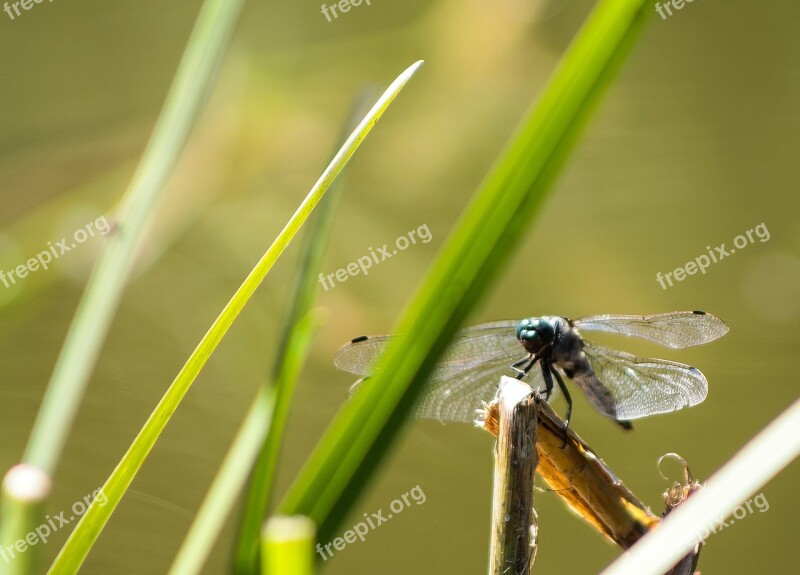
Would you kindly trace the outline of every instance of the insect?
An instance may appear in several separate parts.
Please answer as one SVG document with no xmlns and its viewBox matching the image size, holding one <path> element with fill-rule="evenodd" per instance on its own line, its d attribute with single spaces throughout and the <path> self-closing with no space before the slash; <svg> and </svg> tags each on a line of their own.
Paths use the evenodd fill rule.
<svg viewBox="0 0 800 575">
<path fill-rule="evenodd" d="M 414 417 L 443 421 L 470 422 L 475 419 L 475 410 L 493 397 L 500 376 L 511 371 L 521 378 L 529 377 L 529 384 L 549 401 L 557 384 L 567 403 L 565 429 L 572 415 L 572 399 L 563 377 L 578 385 L 596 410 L 628 429 L 632 427 L 629 420 L 673 411 L 702 402 L 707 395 L 708 381 L 697 368 L 667 360 L 637 357 L 628 353 L 600 346 L 584 339 L 582 332 L 606 332 L 644 339 L 670 348 L 681 349 L 708 343 L 725 335 L 729 329 L 725 322 L 713 315 L 700 311 L 682 311 L 647 316 L 625 315 L 601 315 L 572 320 L 559 316 L 546 316 L 481 324 L 459 331 L 430 376 L 426 389 L 413 410 Z M 333 362 L 338 368 L 365 378 L 369 376 L 378 357 L 383 353 L 393 336 L 356 337 L 337 352 Z M 350 389 L 356 389 L 362 378 Z"/>
</svg>

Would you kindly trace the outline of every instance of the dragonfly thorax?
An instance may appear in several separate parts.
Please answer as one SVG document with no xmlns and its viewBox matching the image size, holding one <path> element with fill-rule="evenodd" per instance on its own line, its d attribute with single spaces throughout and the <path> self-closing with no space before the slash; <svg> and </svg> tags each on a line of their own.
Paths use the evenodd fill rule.
<svg viewBox="0 0 800 575">
<path fill-rule="evenodd" d="M 555 339 L 556 329 L 553 323 L 547 318 L 526 318 L 519 323 L 516 329 L 516 337 L 526 351 L 532 354 L 537 354 L 541 352 L 552 345 Z"/>
</svg>

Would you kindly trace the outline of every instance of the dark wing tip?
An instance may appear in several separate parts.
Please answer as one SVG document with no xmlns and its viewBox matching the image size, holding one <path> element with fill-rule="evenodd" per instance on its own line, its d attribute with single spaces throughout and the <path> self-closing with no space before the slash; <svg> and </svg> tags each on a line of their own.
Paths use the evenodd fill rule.
<svg viewBox="0 0 800 575">
<path fill-rule="evenodd" d="M 697 315 L 706 315 L 706 312 L 698 310 L 693 310 L 693 313 Z"/>
<path fill-rule="evenodd" d="M 367 340 L 370 338 L 367 336 L 360 336 L 353 339 L 352 339 L 350 343 L 359 343 Z"/>
<path fill-rule="evenodd" d="M 615 420 L 617 424 L 625 430 L 628 431 L 633 430 L 633 425 L 631 421 L 625 420 Z"/>
</svg>

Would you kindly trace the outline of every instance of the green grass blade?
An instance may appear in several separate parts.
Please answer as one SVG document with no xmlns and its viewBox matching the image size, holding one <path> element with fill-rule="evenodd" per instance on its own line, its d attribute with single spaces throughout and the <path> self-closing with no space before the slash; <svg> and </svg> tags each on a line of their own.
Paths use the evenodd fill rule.
<svg viewBox="0 0 800 575">
<path fill-rule="evenodd" d="M 529 113 L 470 204 L 396 328 L 401 336 L 389 347 L 374 376 L 363 385 L 359 393 L 340 411 L 279 506 L 279 513 L 308 515 L 318 526 L 320 541 L 329 541 L 362 488 L 391 445 L 435 363 L 466 316 L 486 292 L 541 205 L 545 195 L 599 97 L 651 11 L 644 0 L 606 0 L 599 3 L 567 51 L 536 106 Z"/>
<path fill-rule="evenodd" d="M 53 473 L 85 388 L 118 304 L 126 281 L 134 261 L 136 248 L 154 213 L 154 209 L 166 182 L 180 155 L 211 88 L 214 75 L 232 35 L 245 0 L 207 0 L 202 8 L 156 126 L 120 207 L 116 222 L 116 232 L 107 236 L 109 243 L 92 275 L 60 354 L 25 454 L 25 461 Z"/>
<path fill-rule="evenodd" d="M 137 246 L 151 220 L 165 183 L 183 149 L 213 83 L 214 72 L 221 61 L 234 31 L 244 0 L 207 0 L 202 7 L 152 135 L 124 197 L 117 218 L 117 232 L 106 236 L 108 244 L 97 263 L 83 295 L 56 363 L 22 460 L 37 467 L 50 476 L 54 473 L 92 371 L 120 300 L 124 287 L 133 264 Z M 36 514 L 33 507 L 23 505 L 16 499 L 4 497 L 0 542 L 16 540 L 25 533 L 16 533 L 7 518 Z M 39 554 L 41 545 L 28 551 L 29 555 Z"/>
<path fill-rule="evenodd" d="M 286 383 L 277 387 L 275 413 L 261 451 L 254 466 L 247 495 L 244 502 L 240 529 L 233 560 L 235 573 L 241 575 L 258 573 L 261 532 L 273 486 L 291 401 L 294 393 L 294 380 L 284 380 L 280 376 L 287 358 L 286 352 L 295 323 L 310 311 L 317 291 L 317 274 L 321 268 L 337 201 L 342 189 L 340 177 L 336 182 L 316 210 L 305 234 L 302 260 L 295 276 L 291 299 L 282 324 L 282 332 L 276 358 L 274 380 Z M 365 93 L 355 105 L 342 140 L 366 112 L 371 99 Z"/>
<path fill-rule="evenodd" d="M 314 575 L 314 556 L 315 530 L 313 522 L 307 518 L 299 515 L 291 517 L 277 517 L 269 519 L 264 526 L 262 537 L 262 553 L 261 572 L 270 575 L 288 574 L 295 575 Z"/>
<path fill-rule="evenodd" d="M 262 448 L 273 418 L 277 390 L 292 386 L 307 355 L 313 336 L 320 324 L 320 316 L 312 312 L 297 322 L 290 334 L 281 365 L 282 369 L 272 385 L 261 386 L 257 396 L 239 430 L 195 518 L 170 570 L 168 575 L 191 575 L 199 573 L 229 514 L 239 497 L 254 461 Z"/>
<path fill-rule="evenodd" d="M 183 397 L 219 342 L 285 248 L 372 128 L 402 88 L 420 66 L 422 62 L 417 62 L 402 73 L 388 88 L 340 149 L 286 225 L 216 319 L 186 362 L 103 487 L 107 502 L 102 506 L 93 501 L 74 529 L 50 569 L 50 573 L 75 573 L 83 561 Z"/>
</svg>

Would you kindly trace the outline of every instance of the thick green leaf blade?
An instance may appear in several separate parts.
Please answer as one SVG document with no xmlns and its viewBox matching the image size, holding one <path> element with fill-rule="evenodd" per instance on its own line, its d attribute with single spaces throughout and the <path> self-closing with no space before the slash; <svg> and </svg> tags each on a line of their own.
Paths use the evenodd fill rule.
<svg viewBox="0 0 800 575">
<path fill-rule="evenodd" d="M 602 91 L 646 19 L 650 7 L 641 0 L 608 0 L 600 2 L 569 48 L 537 105 L 532 109 L 480 189 L 435 262 L 433 268 L 400 320 L 395 332 L 402 334 L 390 347 L 372 377 L 362 387 L 359 393 L 341 410 L 280 505 L 280 514 L 302 514 L 311 517 L 320 528 L 320 540 L 329 540 L 360 491 L 390 447 L 434 364 L 463 320 L 488 289 L 535 214 Z"/>
</svg>

